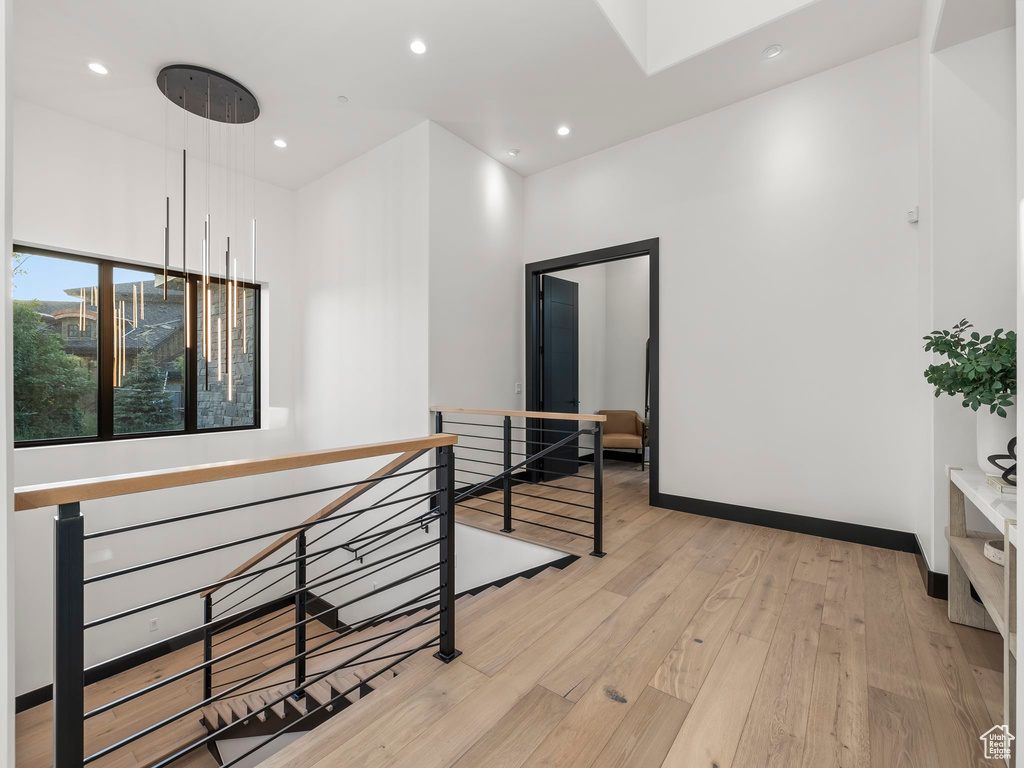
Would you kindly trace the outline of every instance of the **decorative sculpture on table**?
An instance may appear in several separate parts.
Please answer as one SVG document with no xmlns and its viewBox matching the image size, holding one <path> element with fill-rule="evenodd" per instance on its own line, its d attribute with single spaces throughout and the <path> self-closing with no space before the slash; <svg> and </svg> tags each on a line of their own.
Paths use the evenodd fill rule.
<svg viewBox="0 0 1024 768">
<path fill-rule="evenodd" d="M 994 454 L 987 457 L 989 463 L 1001 471 L 1001 477 L 1008 485 L 1016 486 L 1016 455 L 1015 451 L 1016 441 L 1016 436 L 1007 443 L 1007 454 Z M 1005 462 L 1009 462 L 1009 466 L 1002 466 Z"/>
</svg>

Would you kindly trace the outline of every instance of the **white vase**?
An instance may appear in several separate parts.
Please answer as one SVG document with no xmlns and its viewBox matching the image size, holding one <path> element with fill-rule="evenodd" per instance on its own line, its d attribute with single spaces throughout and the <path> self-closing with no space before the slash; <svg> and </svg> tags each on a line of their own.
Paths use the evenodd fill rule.
<svg viewBox="0 0 1024 768">
<path fill-rule="evenodd" d="M 1001 417 L 997 414 L 990 413 L 988 406 L 982 406 L 977 413 L 977 461 L 983 472 L 989 475 L 1001 475 L 1001 470 L 989 461 L 989 456 L 997 455 L 1006 456 L 1008 452 L 1008 443 L 1016 436 L 1016 411 L 1015 406 L 1006 408 L 1006 417 Z M 1016 463 L 1013 459 L 1001 459 L 1000 463 L 1004 468 Z"/>
</svg>

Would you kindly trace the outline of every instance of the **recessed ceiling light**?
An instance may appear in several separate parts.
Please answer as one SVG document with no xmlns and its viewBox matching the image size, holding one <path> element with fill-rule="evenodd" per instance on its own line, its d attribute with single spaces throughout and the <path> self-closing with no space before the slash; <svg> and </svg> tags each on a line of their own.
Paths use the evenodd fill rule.
<svg viewBox="0 0 1024 768">
<path fill-rule="evenodd" d="M 422 40 L 418 40 L 418 39 L 411 42 L 410 46 L 410 50 L 415 54 L 420 55 L 425 53 L 427 49 L 426 45 Z"/>
<path fill-rule="evenodd" d="M 349 99 L 345 96 L 344 95 L 340 95 L 337 97 L 337 101 L 342 104 L 348 103 Z"/>
<path fill-rule="evenodd" d="M 508 150 L 508 155 L 512 157 L 516 157 L 520 154 L 520 150 L 518 149 L 512 149 Z"/>
<path fill-rule="evenodd" d="M 771 59 L 776 57 L 781 54 L 783 50 L 782 46 L 777 44 L 773 44 L 764 49 L 763 54 L 764 58 Z"/>
<path fill-rule="evenodd" d="M 570 134 L 570 128 L 566 125 L 561 125 L 557 130 L 558 136 L 566 136 Z"/>
<path fill-rule="evenodd" d="M 89 62 L 88 67 L 91 71 L 97 74 L 103 75 L 107 75 L 109 72 L 108 68 L 102 64 L 98 62 Z"/>
<path fill-rule="evenodd" d="M 287 148 L 287 143 L 284 139 L 278 138 L 273 141 L 274 145 L 280 148 Z"/>
</svg>

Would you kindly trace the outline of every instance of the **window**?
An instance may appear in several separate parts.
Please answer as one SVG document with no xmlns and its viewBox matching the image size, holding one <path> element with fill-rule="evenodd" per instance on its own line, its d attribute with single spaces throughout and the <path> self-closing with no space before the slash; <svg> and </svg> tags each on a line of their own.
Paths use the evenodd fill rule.
<svg viewBox="0 0 1024 768">
<path fill-rule="evenodd" d="M 213 333 L 209 340 L 209 362 L 200 347 L 197 369 L 199 381 L 197 418 L 200 429 L 231 427 L 251 424 L 254 417 L 255 399 L 255 372 L 256 358 L 254 341 L 256 328 L 255 321 L 257 294 L 254 288 L 238 286 L 237 297 L 229 297 L 223 286 L 214 284 L 210 292 L 210 326 Z M 199 338 L 203 340 L 206 320 L 206 302 L 200 294 L 197 328 Z M 226 301 L 234 310 L 228 314 L 234 320 L 225 327 L 223 308 Z"/>
<path fill-rule="evenodd" d="M 165 284 L 163 271 L 16 246 L 14 250 L 14 401 L 15 447 L 259 427 L 258 317 L 260 293 L 257 285 L 211 280 L 207 308 L 199 276 L 170 272 Z"/>
<path fill-rule="evenodd" d="M 114 352 L 115 368 L 113 375 L 114 435 L 185 430 L 185 402 L 182 396 L 185 365 L 185 290 L 183 277 L 169 278 L 164 300 L 163 274 L 115 267 L 113 273 L 115 332 Z"/>
<path fill-rule="evenodd" d="M 16 251 L 13 256 L 13 341 L 14 431 L 16 442 L 94 437 L 98 434 L 98 387 L 96 362 L 99 350 L 95 339 L 81 338 L 77 331 L 97 316 L 99 269 L 97 264 Z"/>
</svg>

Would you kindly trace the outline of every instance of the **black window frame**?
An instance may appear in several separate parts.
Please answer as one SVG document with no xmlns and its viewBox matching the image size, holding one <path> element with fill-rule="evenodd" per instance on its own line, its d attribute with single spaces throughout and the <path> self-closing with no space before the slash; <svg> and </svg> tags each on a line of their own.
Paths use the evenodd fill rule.
<svg viewBox="0 0 1024 768">
<path fill-rule="evenodd" d="M 183 429 L 120 434 L 114 433 L 113 332 L 107 334 L 105 329 L 113 327 L 114 315 L 112 300 L 114 270 L 118 268 L 162 274 L 163 266 L 129 262 L 36 246 L 15 241 L 11 253 L 26 253 L 92 264 L 98 267 L 99 310 L 96 325 L 98 377 L 97 388 L 97 435 L 21 441 L 14 441 L 14 449 L 37 447 L 85 444 L 158 437 L 212 434 L 261 429 L 261 369 L 262 365 L 261 300 L 261 284 L 238 280 L 238 287 L 255 291 L 254 310 L 254 337 L 252 341 L 255 358 L 253 369 L 253 424 L 247 425 L 211 427 L 198 427 L 198 345 L 195 336 L 199 321 L 197 296 L 202 275 L 194 272 L 185 273 L 179 269 L 167 269 L 168 277 L 187 279 L 190 287 L 189 315 L 187 322 L 192 334 L 192 344 L 185 348 L 185 423 Z M 225 278 L 210 276 L 210 283 L 215 286 L 222 285 Z"/>
</svg>

